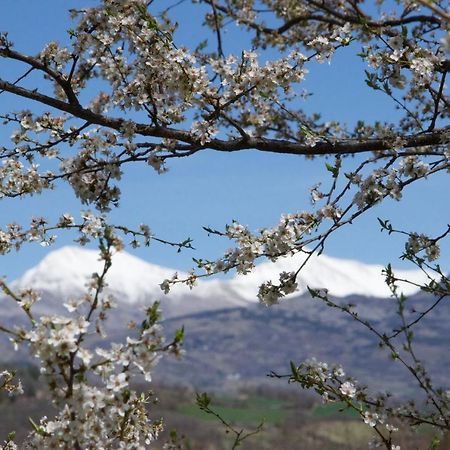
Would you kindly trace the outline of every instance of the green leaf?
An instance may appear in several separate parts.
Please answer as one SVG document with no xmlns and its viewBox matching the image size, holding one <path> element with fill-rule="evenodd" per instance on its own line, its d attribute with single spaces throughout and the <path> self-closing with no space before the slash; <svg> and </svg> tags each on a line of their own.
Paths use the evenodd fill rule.
<svg viewBox="0 0 450 450">
<path fill-rule="evenodd" d="M 208 408 L 210 403 L 211 403 L 211 399 L 207 393 L 205 392 L 204 392 L 200 394 L 197 393 L 196 396 L 196 402 L 199 407 L 203 410 Z"/>
<path fill-rule="evenodd" d="M 296 377 L 297 379 L 298 373 L 298 369 L 296 365 L 293 361 L 290 361 L 290 364 L 291 372 L 295 379 Z"/>
<path fill-rule="evenodd" d="M 197 46 L 196 50 L 199 51 L 203 50 L 207 47 L 208 43 L 208 40 L 206 39 L 202 41 L 197 45 Z"/>
<path fill-rule="evenodd" d="M 348 179 L 350 180 L 353 179 L 354 175 L 354 172 L 350 172 L 348 173 L 344 173 L 344 176 Z"/>
<path fill-rule="evenodd" d="M 178 440 L 178 435 L 176 430 L 172 429 L 170 432 L 169 437 L 170 435 L 170 441 L 171 439 L 172 443 L 176 443 Z"/>
<path fill-rule="evenodd" d="M 184 332 L 184 326 L 180 327 L 182 328 L 176 330 L 174 339 L 174 343 L 176 344 L 180 344 L 183 342 L 185 333 Z"/>
<path fill-rule="evenodd" d="M 123 402 L 126 404 L 130 400 L 131 396 L 131 391 L 129 389 L 125 389 L 122 394 Z"/>
<path fill-rule="evenodd" d="M 307 125 L 300 124 L 299 128 L 302 133 L 307 136 L 313 136 L 314 134 L 309 127 L 305 126 Z"/>
<path fill-rule="evenodd" d="M 403 24 L 401 28 L 402 30 L 402 34 L 405 40 L 407 38 L 408 30 L 408 28 L 404 25 Z"/>
<path fill-rule="evenodd" d="M 41 436 L 46 436 L 47 434 L 42 426 L 36 424 L 30 416 L 28 419 L 34 431 Z"/>
<path fill-rule="evenodd" d="M 7 440 L 10 441 L 11 441 L 15 438 L 16 432 L 14 431 L 10 432 L 9 432 L 7 436 Z"/>
<path fill-rule="evenodd" d="M 159 308 L 160 304 L 160 302 L 159 301 L 155 301 L 152 306 L 147 309 L 146 312 L 147 318 L 142 322 L 141 327 L 144 330 L 149 328 L 158 322 L 161 318 L 161 313 Z"/>
<path fill-rule="evenodd" d="M 333 177 L 333 178 L 337 178 L 339 171 L 340 170 L 336 167 L 328 163 L 326 163 L 326 167 L 328 171 L 332 173 Z"/>
<path fill-rule="evenodd" d="M 383 83 L 383 87 L 385 92 L 389 95 L 392 95 L 392 91 L 387 81 Z"/>
<path fill-rule="evenodd" d="M 156 31 L 160 31 L 158 23 L 154 18 L 153 16 L 148 13 L 146 5 L 142 4 L 135 4 L 135 6 L 138 11 L 141 15 L 143 19 L 145 19 L 149 28 Z"/>
<path fill-rule="evenodd" d="M 365 82 L 368 86 L 375 90 L 381 90 L 381 89 L 378 85 L 377 81 L 377 77 L 376 74 L 371 73 L 366 70 L 365 71 L 366 77 Z"/>
<path fill-rule="evenodd" d="M 428 450 L 437 450 L 440 443 L 440 438 L 438 436 L 434 436 L 428 448 Z"/>
<path fill-rule="evenodd" d="M 389 220 L 383 220 L 379 218 L 377 218 L 378 221 L 382 228 L 381 231 L 386 230 L 387 230 L 389 234 L 392 234 L 394 231 L 392 225 Z"/>
</svg>

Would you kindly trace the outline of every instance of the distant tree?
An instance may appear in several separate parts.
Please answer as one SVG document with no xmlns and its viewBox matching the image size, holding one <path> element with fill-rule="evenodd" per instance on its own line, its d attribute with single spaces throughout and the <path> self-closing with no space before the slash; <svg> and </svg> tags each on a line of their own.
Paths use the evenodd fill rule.
<svg viewBox="0 0 450 450">
<path fill-rule="evenodd" d="M 183 332 L 178 332 L 170 344 L 164 344 L 157 328 L 157 305 L 151 308 L 134 338 L 121 345 L 93 352 L 85 344 L 89 332 L 102 333 L 101 323 L 112 302 L 102 291 L 113 251 L 123 249 L 123 236 L 132 238 L 130 246 L 144 245 L 155 239 L 181 248 L 190 246 L 190 241 L 172 242 L 154 236 L 145 224 L 136 230 L 108 221 L 108 211 L 119 203 L 121 174 L 129 163 L 140 162 L 163 174 L 170 160 L 209 151 L 234 152 L 248 149 L 309 157 L 331 156 L 326 165 L 331 185 L 325 190 L 312 189 L 313 209 L 284 215 L 276 226 L 255 232 L 234 221 L 222 231 L 207 229 L 210 233 L 235 240 L 236 247 L 215 261 L 201 260 L 187 279 L 172 278 L 160 284 L 165 293 L 176 283 L 194 284 L 197 278 L 234 270 L 244 274 L 252 271 L 256 260 L 264 257 L 273 260 L 303 251 L 308 257 L 322 252 L 329 236 L 389 197 L 400 201 L 404 189 L 420 180 L 450 170 L 449 100 L 446 94 L 446 79 L 450 66 L 450 15 L 443 2 L 399 0 L 370 2 L 347 0 L 202 0 L 191 6 L 193 15 L 205 10 L 206 40 L 191 49 L 176 41 L 176 24 L 171 20 L 172 4 L 140 0 L 102 0 L 93 7 L 69 11 L 75 23 L 67 46 L 50 41 L 38 55 L 27 55 L 13 45 L 6 32 L 0 33 L 0 57 L 24 68 L 17 79 L 8 79 L 4 70 L 0 77 L 0 90 L 23 99 L 25 109 L 17 112 L 5 111 L 2 115 L 4 126 L 14 128 L 10 144 L 0 148 L 0 196 L 14 198 L 42 194 L 67 181 L 84 204 L 91 205 L 97 212 L 82 212 L 81 221 L 65 214 L 54 224 L 41 217 L 25 227 L 12 223 L 0 231 L 0 251 L 4 254 L 30 241 L 51 245 L 58 230 L 77 230 L 79 244 L 99 239 L 103 271 L 95 275 L 85 297 L 67 306 L 68 316 L 35 318 L 32 306 L 39 296 L 33 291 L 14 292 L 2 281 L 2 290 L 22 308 L 30 322 L 24 329 L 1 323 L 0 327 L 19 345 L 27 343 L 38 360 L 60 414 L 35 425 L 29 441 L 30 448 L 146 449 L 157 435 L 161 424 L 148 422 L 145 397 L 133 391 L 129 384 L 135 375 L 148 377 L 161 352 L 178 352 Z M 405 315 L 406 300 L 389 265 L 385 270 L 386 280 L 397 303 L 402 325 L 398 331 L 380 331 L 360 318 L 350 306 L 337 304 L 324 290 L 310 290 L 311 294 L 354 318 L 378 337 L 381 344 L 403 365 L 426 396 L 428 406 L 422 410 L 412 403 L 400 408 L 389 405 L 386 396 L 372 397 L 339 368 L 313 361 L 291 366 L 290 380 L 317 391 L 327 401 L 341 400 L 357 411 L 379 438 L 374 444 L 397 450 L 395 424 L 399 421 L 414 426 L 425 422 L 444 432 L 450 429 L 449 392 L 435 387 L 413 349 L 413 330 L 421 318 L 449 296 L 450 282 L 438 263 L 440 242 L 448 236 L 450 227 L 437 236 L 427 236 L 415 230 L 397 230 L 388 220 L 379 223 L 389 233 L 402 233 L 406 240 L 404 257 L 428 274 L 428 283 L 417 287 L 435 297 L 433 307 L 409 320 Z M 309 115 L 301 109 L 301 84 L 313 64 L 330 63 L 349 45 L 368 66 L 364 77 L 368 89 L 389 97 L 400 112 L 396 123 L 367 123 L 363 116 L 353 129 L 338 121 L 323 122 L 318 114 Z M 258 298 L 269 306 L 295 291 L 303 265 L 294 272 L 280 274 L 279 283 L 266 282 L 260 287 Z M 225 52 L 223 29 L 233 22 L 251 39 L 251 45 L 232 55 Z M 404 335 L 404 348 L 397 349 L 395 338 Z M 11 386 L 10 374 L 4 373 L 5 386 Z M 349 155 L 365 155 L 356 163 Z M 12 439 L 3 448 L 15 448 Z"/>
</svg>

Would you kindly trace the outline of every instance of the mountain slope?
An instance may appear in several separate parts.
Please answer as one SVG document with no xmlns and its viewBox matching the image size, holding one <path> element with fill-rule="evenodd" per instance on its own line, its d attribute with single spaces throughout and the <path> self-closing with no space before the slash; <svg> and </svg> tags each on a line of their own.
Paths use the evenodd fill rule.
<svg viewBox="0 0 450 450">
<path fill-rule="evenodd" d="M 417 396 L 419 391 L 414 383 L 414 379 L 400 363 L 392 360 L 390 352 L 379 348 L 377 337 L 364 327 L 336 309 L 331 309 L 322 302 L 306 295 L 288 299 L 279 305 L 269 308 L 252 303 L 246 308 L 233 308 L 174 318 L 163 322 L 165 333 L 170 337 L 178 327 L 184 326 L 186 338 L 185 343 L 186 354 L 182 359 L 164 358 L 156 369 L 156 374 L 168 381 L 189 383 L 200 389 L 215 389 L 239 385 L 240 382 L 260 384 L 265 382 L 278 386 L 286 385 L 286 381 L 267 378 L 267 374 L 273 371 L 282 374 L 289 373 L 289 360 L 298 363 L 312 357 L 330 363 L 341 363 L 348 374 L 354 376 L 363 384 L 368 383 L 372 389 L 388 390 L 397 395 Z M 450 317 L 450 302 L 446 302 L 428 315 L 412 329 L 415 335 L 414 344 L 416 355 L 425 365 L 436 386 L 449 387 L 450 354 L 447 350 L 450 344 L 447 324 Z M 341 301 L 354 303 L 362 319 L 368 319 L 379 331 L 388 333 L 400 327 L 400 319 L 396 313 L 395 300 L 382 298 L 354 296 Z M 408 309 L 422 311 L 430 306 L 435 298 L 421 294 L 408 298 Z M 402 352 L 403 334 L 395 342 L 399 350 L 409 363 L 410 358 Z M 417 317 L 417 313 L 407 312 L 408 323 Z"/>
</svg>

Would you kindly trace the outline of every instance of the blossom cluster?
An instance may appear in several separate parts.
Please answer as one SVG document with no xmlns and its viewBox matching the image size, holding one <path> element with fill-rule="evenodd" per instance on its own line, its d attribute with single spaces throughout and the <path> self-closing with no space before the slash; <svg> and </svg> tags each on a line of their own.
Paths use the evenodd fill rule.
<svg viewBox="0 0 450 450">
<path fill-rule="evenodd" d="M 325 403 L 334 402 L 342 402 L 346 408 L 353 410 L 358 413 L 363 422 L 374 429 L 377 436 L 370 444 L 370 449 L 383 445 L 389 450 L 400 450 L 400 446 L 393 444 L 393 434 L 399 429 L 393 424 L 398 420 L 398 416 L 387 404 L 388 397 L 380 394 L 375 398 L 370 397 L 365 387 L 359 385 L 356 380 L 346 376 L 342 366 L 336 365 L 331 366 L 327 363 L 318 361 L 314 358 L 308 360 L 297 366 L 292 363 L 291 368 L 292 373 L 289 380 L 292 383 L 299 383 L 303 388 L 315 390 L 322 398 Z"/>
<path fill-rule="evenodd" d="M 435 240 L 423 234 L 411 233 L 407 242 L 405 245 L 405 251 L 408 256 L 414 256 L 418 254 L 423 251 L 428 261 L 433 261 L 439 258 L 440 254 L 440 250 L 439 243 Z"/>
<path fill-rule="evenodd" d="M 257 259 L 264 256 L 274 261 L 280 257 L 301 251 L 301 245 L 297 245 L 304 236 L 310 233 L 317 224 L 315 216 L 307 212 L 283 215 L 278 225 L 271 229 L 262 229 L 257 233 L 253 234 L 248 228 L 236 221 L 226 227 L 226 231 L 222 233 L 215 230 L 208 230 L 233 240 L 237 247 L 227 251 L 222 259 L 215 261 L 196 260 L 198 268 L 205 271 L 205 275 L 197 275 L 193 271 L 187 279 L 181 279 L 176 276 L 161 283 L 161 289 L 167 293 L 172 285 L 181 282 L 192 286 L 199 276 L 207 276 L 221 272 L 227 272 L 233 269 L 242 274 L 247 274 L 253 269 Z M 262 303 L 269 304 L 277 303 L 280 298 L 296 291 L 297 286 L 295 273 L 282 273 L 279 278 L 279 286 L 269 282 L 261 286 L 258 297 Z"/>
<path fill-rule="evenodd" d="M 26 443 L 27 448 L 64 448 L 109 449 L 122 448 L 139 450 L 147 448 L 157 437 L 162 428 L 161 421 L 151 421 L 148 416 L 149 395 L 135 390 L 133 383 L 151 382 L 151 373 L 163 353 L 181 354 L 182 331 L 177 333 L 173 341 L 167 344 L 162 336 L 157 302 L 145 311 L 145 319 L 140 326 L 132 325 L 133 334 L 123 344 L 111 343 L 109 348 L 104 346 L 95 347 L 90 341 L 93 335 L 106 336 L 104 324 L 107 320 L 108 310 L 115 306 L 114 299 L 102 292 L 106 286 L 104 278 L 111 264 L 111 250 L 116 242 L 112 235 L 105 235 L 106 242 L 101 247 L 100 255 L 104 265 L 102 272 L 93 274 L 85 295 L 77 299 L 72 299 L 64 304 L 69 315 L 46 315 L 36 319 L 32 313 L 34 303 L 40 299 L 36 293 L 14 293 L 3 283 L 3 291 L 17 302 L 30 319 L 30 326 L 5 330 L 10 333 L 16 346 L 28 345 L 31 354 L 40 361 L 41 375 L 47 386 L 54 405 L 60 411 L 52 418 L 44 417 L 36 424 Z M 13 384 L 11 374 L 3 371 L 0 375 L 0 387 L 4 378 L 3 388 L 11 392 L 21 391 L 20 384 Z M 11 441 L 1 448 L 6 449 L 15 447 Z"/>
<path fill-rule="evenodd" d="M 23 340 L 30 343 L 30 348 L 35 357 L 40 359 L 42 366 L 41 371 L 51 389 L 55 405 L 60 408 L 60 413 L 53 418 L 42 418 L 27 444 L 31 448 L 71 446 L 75 443 L 82 448 L 119 448 L 139 449 L 146 448 L 157 436 L 162 426 L 157 422 L 152 424 L 147 415 L 147 395 L 135 392 L 129 384 L 140 375 L 147 381 L 151 381 L 151 372 L 160 357 L 157 352 L 163 342 L 158 325 L 152 325 L 140 331 L 139 335 L 136 339 L 128 338 L 126 344 L 112 344 L 110 349 L 98 348 L 93 351 L 82 345 L 83 338 L 95 324 L 88 321 L 83 316 L 73 317 L 52 316 L 41 318 L 37 326 L 23 336 Z M 104 310 L 111 302 L 107 299 L 102 302 L 101 309 Z M 70 383 L 69 386 L 60 384 L 63 380 Z"/>
<path fill-rule="evenodd" d="M 15 379 L 15 373 L 7 370 L 3 370 L 0 374 L 0 391 L 6 391 L 10 395 L 18 395 L 23 394 L 23 387 L 21 381 Z"/>
<path fill-rule="evenodd" d="M 119 236 L 119 232 L 125 236 L 131 235 L 132 239 L 128 242 L 134 249 L 142 245 L 149 246 L 152 240 L 156 240 L 179 248 L 191 248 L 190 239 L 177 243 L 157 238 L 146 224 L 142 224 L 136 229 L 132 229 L 122 225 L 118 225 L 108 224 L 105 215 L 101 214 L 96 214 L 89 210 L 80 212 L 80 220 L 76 221 L 74 217 L 68 213 L 63 213 L 55 223 L 51 224 L 47 218 L 43 217 L 33 217 L 29 226 L 25 227 L 17 223 L 10 223 L 4 229 L 0 229 L 0 254 L 5 254 L 14 249 L 19 250 L 23 244 L 36 242 L 45 247 L 49 246 L 56 242 L 57 238 L 57 231 L 69 230 L 78 232 L 78 236 L 74 238 L 75 242 L 84 245 L 94 240 L 94 241 L 109 235 L 109 239 L 112 239 L 116 248 L 123 249 L 123 238 Z"/>
</svg>

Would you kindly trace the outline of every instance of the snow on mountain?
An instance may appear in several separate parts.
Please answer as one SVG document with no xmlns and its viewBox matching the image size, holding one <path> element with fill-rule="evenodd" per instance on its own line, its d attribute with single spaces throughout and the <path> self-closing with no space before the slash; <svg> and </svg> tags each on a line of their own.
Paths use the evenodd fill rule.
<svg viewBox="0 0 450 450">
<path fill-rule="evenodd" d="M 185 314 L 202 310 L 238 306 L 257 301 L 258 286 L 269 279 L 277 284 L 280 272 L 296 271 L 305 259 L 305 254 L 300 254 L 280 259 L 275 263 L 265 262 L 258 265 L 253 272 L 245 276 L 238 275 L 231 279 L 202 281 L 192 290 L 182 285 L 175 286 L 166 297 L 158 286 L 163 280 L 172 276 L 176 270 L 148 263 L 125 252 L 118 252 L 113 257 L 113 264 L 107 275 L 108 288 L 116 297 L 119 302 L 125 304 L 137 304 L 152 300 L 161 299 L 169 316 Z M 299 289 L 295 295 L 305 293 L 307 285 L 313 288 L 327 287 L 332 295 L 340 297 L 355 294 L 367 296 L 387 297 L 391 294 L 382 277 L 382 266 L 366 264 L 350 260 L 343 260 L 322 255 L 312 257 L 303 269 L 298 279 Z M 76 247 L 64 247 L 50 253 L 36 266 L 25 273 L 14 285 L 21 288 L 29 287 L 49 293 L 57 297 L 68 297 L 81 294 L 92 274 L 101 270 L 102 265 L 98 258 L 97 251 Z M 424 281 L 424 275 L 419 271 L 404 271 L 394 271 L 399 276 L 419 283 Z M 409 296 L 417 290 L 409 285 L 403 285 L 403 292 Z M 187 275 L 179 272 L 180 277 Z"/>
<path fill-rule="evenodd" d="M 91 279 L 91 275 L 95 272 L 101 272 L 102 264 L 97 251 L 77 247 L 67 246 L 49 253 L 38 265 L 28 271 L 18 280 L 14 284 L 21 287 L 30 287 L 64 297 L 76 295 L 85 290 L 86 283 Z M 125 296 L 126 302 L 137 303 L 150 296 L 160 297 L 162 293 L 159 285 L 164 279 L 169 278 L 177 271 L 148 263 L 125 252 L 117 252 L 113 257 L 113 263 L 107 274 L 106 278 L 108 285 L 108 289 L 116 294 Z M 179 272 L 180 276 L 186 275 Z"/>
<path fill-rule="evenodd" d="M 169 294 L 165 296 L 159 285 L 166 279 L 171 278 L 177 270 L 154 265 L 123 251 L 113 254 L 112 265 L 105 277 L 108 285 L 107 291 L 113 294 L 118 303 L 123 306 L 149 304 L 156 300 L 160 300 L 164 318 L 196 313 L 202 311 L 242 306 L 248 302 L 241 298 L 217 280 L 212 280 L 208 282 L 199 282 L 197 287 L 191 291 L 186 285 L 179 284 L 172 287 Z M 50 253 L 20 278 L 13 283 L 13 288 L 27 288 L 31 287 L 43 293 L 45 298 L 53 298 L 53 305 L 62 303 L 61 299 L 66 299 L 80 295 L 85 292 L 86 286 L 94 272 L 101 273 L 102 267 L 98 252 L 80 247 L 67 246 Z M 179 278 L 185 278 L 188 274 L 178 271 Z M 45 306 L 41 305 L 43 311 L 47 313 Z"/>
<path fill-rule="evenodd" d="M 379 265 L 370 265 L 351 260 L 339 259 L 322 255 L 318 256 L 313 255 L 300 273 L 297 279 L 299 287 L 297 292 L 292 295 L 298 295 L 307 291 L 307 286 L 314 288 L 327 288 L 330 294 L 339 297 L 343 297 L 354 294 L 376 297 L 389 297 L 391 293 L 385 282 L 385 278 L 382 274 L 383 266 Z M 279 274 L 284 271 L 289 272 L 297 270 L 305 260 L 306 255 L 301 253 L 290 257 L 281 258 L 276 263 L 268 262 L 260 264 L 250 274 L 237 276 L 230 282 L 230 287 L 241 297 L 248 300 L 255 300 L 260 285 L 264 282 L 270 280 L 275 284 L 279 284 Z M 418 283 L 425 282 L 426 276 L 419 270 L 394 270 L 395 275 Z M 410 295 L 416 292 L 417 288 L 403 282 L 400 286 L 405 295 Z"/>
</svg>

